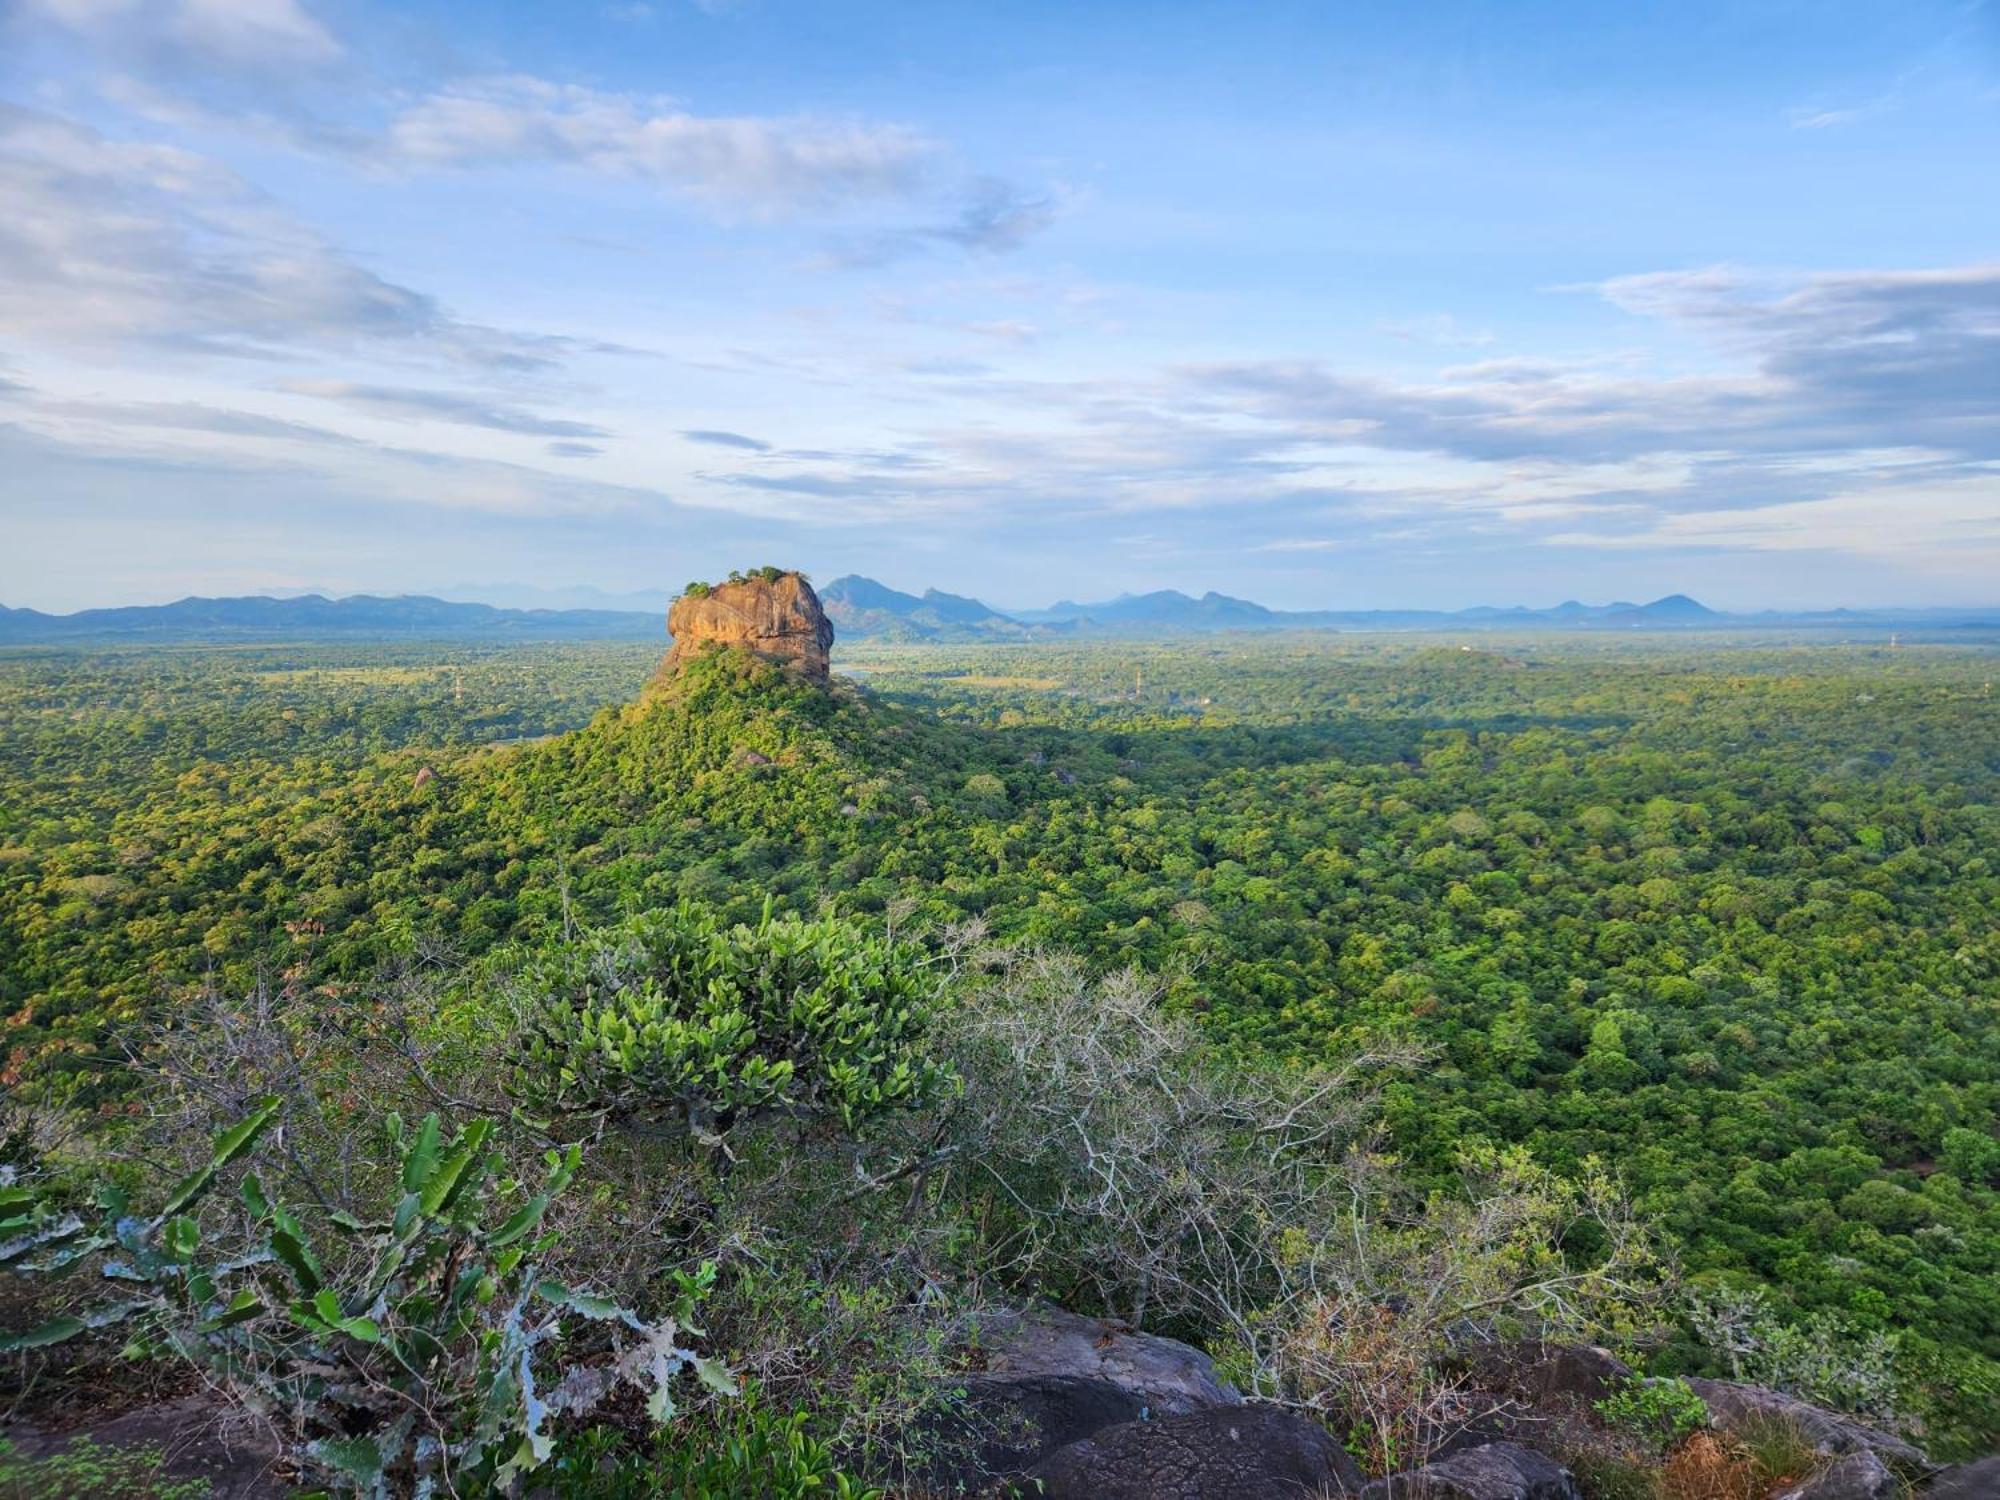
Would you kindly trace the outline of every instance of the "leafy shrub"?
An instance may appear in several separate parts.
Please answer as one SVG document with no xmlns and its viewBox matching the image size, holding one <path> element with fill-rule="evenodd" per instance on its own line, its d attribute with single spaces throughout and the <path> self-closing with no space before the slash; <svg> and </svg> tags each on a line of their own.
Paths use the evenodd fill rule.
<svg viewBox="0 0 2000 1500">
<path fill-rule="evenodd" d="M 108 1448 L 78 1437 L 58 1453 L 37 1460 L 22 1456 L 11 1442 L 0 1438 L 0 1500 L 68 1500 L 87 1495 L 96 1500 L 207 1500 L 212 1488 L 207 1479 L 170 1477 L 165 1472 L 165 1457 L 157 1448 Z"/>
<path fill-rule="evenodd" d="M 155 1215 L 137 1216 L 122 1188 L 100 1186 L 92 1220 L 61 1210 L 32 1185 L 0 1185 L 0 1266 L 17 1273 L 53 1276 L 92 1259 L 121 1292 L 120 1299 L 62 1317 L 0 1342 L 0 1349 L 49 1345 L 113 1323 L 133 1326 L 135 1348 L 171 1351 L 288 1429 L 293 1456 L 321 1482 L 339 1490 L 378 1496 L 424 1489 L 503 1488 L 550 1456 L 554 1417 L 587 1412 L 623 1381 L 647 1388 L 655 1421 L 673 1414 L 672 1382 L 684 1368 L 719 1393 L 733 1389 L 726 1371 L 678 1343 L 687 1312 L 649 1324 L 618 1304 L 539 1276 L 538 1261 L 554 1244 L 542 1220 L 578 1169 L 580 1150 L 546 1153 L 544 1178 L 533 1191 L 506 1179 L 490 1122 L 474 1120 L 446 1139 L 435 1114 L 410 1131 L 392 1114 L 387 1133 L 400 1167 L 393 1208 L 372 1222 L 336 1210 L 325 1217 L 342 1240 L 323 1254 L 298 1218 L 246 1172 L 233 1211 L 211 1198 L 221 1173 L 250 1152 L 280 1111 L 275 1095 L 215 1138 L 209 1159 L 173 1189 Z M 602 1358 L 551 1381 L 542 1352 L 590 1326 L 599 1331 Z M 197 1218 L 206 1205 L 225 1224 L 214 1234 Z"/>
<path fill-rule="evenodd" d="M 1647 1379 L 1635 1377 L 1625 1380 L 1619 1390 L 1595 1404 L 1597 1411 L 1611 1424 L 1661 1451 L 1708 1427 L 1711 1415 L 1701 1397 L 1682 1379 Z"/>
<path fill-rule="evenodd" d="M 1690 1303 L 1689 1318 L 1696 1334 L 1715 1356 L 1726 1363 L 1733 1378 L 1763 1384 L 1810 1401 L 1883 1422 L 1896 1423 L 1900 1414 L 1903 1381 L 1900 1367 L 1900 1341 L 1895 1333 L 1859 1330 L 1832 1312 L 1817 1312 L 1798 1324 L 1786 1324 L 1776 1315 L 1764 1290 L 1739 1291 L 1723 1288 L 1699 1292 Z"/>
<path fill-rule="evenodd" d="M 753 1398 L 732 1406 L 719 1426 L 688 1432 L 658 1433 L 648 1451 L 636 1454 L 625 1447 L 623 1434 L 608 1428 L 593 1428 L 559 1445 L 547 1477 L 564 1500 L 645 1500 L 668 1495 L 690 1500 L 881 1500 L 882 1492 L 841 1469 L 827 1444 L 816 1436 L 807 1413 L 776 1414 Z"/>
<path fill-rule="evenodd" d="M 850 1131 L 885 1111 L 920 1106 L 945 1092 L 950 1075 L 923 1054 L 937 986 L 905 950 L 837 918 L 764 917 L 757 925 L 726 927 L 707 909 L 686 904 L 636 919 L 605 935 L 557 947 L 538 957 L 519 980 L 521 1039 L 510 1087 L 527 1106 L 559 1115 L 654 1125 L 681 1122 L 699 1138 L 714 1140 L 741 1120 L 771 1115 L 836 1120 Z"/>
</svg>

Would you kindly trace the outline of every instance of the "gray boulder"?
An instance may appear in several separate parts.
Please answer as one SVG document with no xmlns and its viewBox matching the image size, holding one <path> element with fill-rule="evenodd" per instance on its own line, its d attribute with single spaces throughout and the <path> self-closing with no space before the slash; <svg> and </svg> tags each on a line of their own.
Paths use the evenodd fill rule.
<svg viewBox="0 0 2000 1500">
<path fill-rule="evenodd" d="M 1836 1456 L 1866 1451 L 1897 1468 L 1920 1471 L 1932 1467 L 1921 1449 L 1856 1419 L 1828 1411 L 1798 1398 L 1764 1387 L 1695 1377 L 1688 1382 L 1707 1405 L 1714 1424 L 1727 1432 L 1774 1421 L 1790 1423 L 1823 1455 Z"/>
<path fill-rule="evenodd" d="M 1139 1396 L 1106 1381 L 1067 1376 L 1027 1375 L 1014 1378 L 967 1377 L 953 1398 L 924 1421 L 920 1448 L 924 1459 L 903 1476 L 905 1482 L 923 1493 L 970 1493 L 986 1488 L 995 1480 L 1015 1477 L 1057 1450 L 1107 1427 L 1142 1419 L 1145 1408 Z"/>
<path fill-rule="evenodd" d="M 1613 1394 L 1633 1373 L 1630 1367 L 1601 1347 L 1524 1341 L 1476 1345 L 1460 1353 L 1459 1360 L 1470 1383 L 1480 1390 L 1510 1396 L 1537 1410 L 1589 1411 L 1595 1404 Z"/>
<path fill-rule="evenodd" d="M 1117 1321 L 1076 1315 L 1049 1305 L 1037 1305 L 1021 1312 L 1005 1312 L 981 1320 L 977 1374 L 996 1381 L 1048 1376 L 1106 1382 L 1138 1397 L 1152 1417 L 1174 1416 L 1242 1402 L 1239 1393 L 1215 1377 L 1211 1359 L 1201 1351 L 1180 1341 L 1137 1332 Z"/>
<path fill-rule="evenodd" d="M 1939 1474 L 1922 1493 L 1922 1500 L 2000 1500 L 2000 1453 L 1973 1462 L 1953 1467 Z"/>
<path fill-rule="evenodd" d="M 1311 1500 L 1359 1491 L 1363 1479 L 1350 1456 L 1317 1423 L 1274 1407 L 1237 1404 L 1154 1421 L 1120 1424 L 1059 1450 L 1032 1468 L 1010 1493 L 1042 1500 Z"/>
<path fill-rule="evenodd" d="M 204 1483 L 211 1500 L 277 1500 L 296 1491 L 280 1477 L 280 1458 L 269 1432 L 232 1409 L 202 1397 L 193 1397 L 135 1408 L 78 1429 L 56 1434 L 25 1423 L 0 1424 L 0 1437 L 13 1443 L 22 1458 L 41 1459 L 61 1454 L 77 1439 L 87 1439 L 103 1450 L 150 1450 L 163 1455 L 162 1477 L 169 1480 Z"/>
<path fill-rule="evenodd" d="M 1361 1492 L 1361 1500 L 1581 1500 L 1571 1472 L 1543 1454 L 1511 1443 L 1492 1443 L 1449 1456 L 1425 1467 L 1371 1481 Z"/>
<path fill-rule="evenodd" d="M 1900 1481 L 1894 1472 L 1872 1452 L 1863 1450 L 1842 1455 L 1802 1482 L 1781 1492 L 1774 1500 L 1890 1500 L 1900 1493 Z"/>
</svg>

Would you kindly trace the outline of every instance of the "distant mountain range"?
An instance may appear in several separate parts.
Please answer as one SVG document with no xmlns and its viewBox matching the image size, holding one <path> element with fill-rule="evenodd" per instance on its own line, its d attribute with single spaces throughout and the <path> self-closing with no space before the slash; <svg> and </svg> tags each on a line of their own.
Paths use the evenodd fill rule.
<svg viewBox="0 0 2000 1500">
<path fill-rule="evenodd" d="M 98 638 L 169 640 L 221 638 L 271 640 L 335 638 L 371 639 L 488 637 L 502 639 L 648 638 L 664 634 L 660 615 L 601 610 L 520 610 L 420 596 L 353 596 L 336 600 L 309 594 L 301 597 L 188 598 L 166 605 L 92 609 L 64 615 L 0 606 L 0 642 L 27 643 Z"/>
<path fill-rule="evenodd" d="M 903 640 L 1030 639 L 1058 633 L 1039 629 L 1024 617 L 1011 617 L 974 599 L 930 589 L 920 596 L 902 592 L 865 577 L 847 574 L 817 592 L 840 637 Z"/>
<path fill-rule="evenodd" d="M 850 574 L 818 591 L 841 640 L 957 642 L 1146 637 L 1293 629 L 1654 631 L 1761 628 L 2000 631 L 2000 608 L 1719 613 L 1680 593 L 1642 604 L 1566 602 L 1549 609 L 1481 607 L 1452 612 L 1427 610 L 1283 611 L 1211 591 L 1198 597 L 1169 589 L 1090 603 L 1062 601 L 1043 609 L 1002 611 L 976 599 L 931 589 L 919 596 Z M 95 609 L 64 615 L 0 606 L 0 643 L 24 644 L 73 640 L 501 639 L 660 639 L 665 631 L 658 610 L 520 609 L 418 596 L 305 597 L 188 598 L 168 605 Z"/>
<path fill-rule="evenodd" d="M 1044 609 L 1000 610 L 976 600 L 930 591 L 921 597 L 891 589 L 869 578 L 849 575 L 819 591 L 829 613 L 845 638 L 951 641 L 1094 636 L 1161 636 L 1237 631 L 1309 629 L 1386 630 L 1673 630 L 1763 627 L 1893 629 L 1900 628 L 2000 629 L 2000 608 L 1978 609 L 1721 613 L 1681 593 L 1642 604 L 1623 601 L 1594 606 L 1571 600 L 1549 609 L 1479 607 L 1456 611 L 1415 610 L 1283 611 L 1211 591 L 1197 598 L 1173 589 L 1126 595 L 1090 604 L 1064 600 Z"/>
</svg>

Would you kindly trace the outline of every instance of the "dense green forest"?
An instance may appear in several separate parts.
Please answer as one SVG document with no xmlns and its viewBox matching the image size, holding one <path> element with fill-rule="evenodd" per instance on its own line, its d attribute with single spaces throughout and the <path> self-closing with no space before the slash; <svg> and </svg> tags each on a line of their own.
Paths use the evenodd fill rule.
<svg viewBox="0 0 2000 1500">
<path fill-rule="evenodd" d="M 201 992 L 267 989 L 337 1004 L 415 948 L 467 957 L 693 901 L 734 919 L 827 909 L 913 930 L 977 918 L 996 936 L 1067 949 L 1102 971 L 1134 963 L 1161 977 L 1169 1007 L 1235 1055 L 1331 1065 L 1365 1047 L 1414 1045 L 1427 1059 L 1386 1089 L 1387 1145 L 1418 1178 L 1445 1179 L 1469 1142 L 1522 1147 L 1559 1174 L 1607 1163 L 1697 1284 L 1764 1289 L 1784 1320 L 1895 1336 L 1931 1430 L 1966 1448 L 2000 1437 L 2000 718 L 1990 649 L 1772 643 L 1722 636 L 1578 641 L 1308 635 L 1133 645 L 871 648 L 835 660 L 850 676 L 828 696 L 726 654 L 697 665 L 665 699 L 632 706 L 657 650 L 631 646 L 335 646 L 19 652 L 0 659 L 0 989 L 6 1086 L 51 1106 L 111 1111 L 130 1085 L 123 1038 Z M 1661 1366 L 1703 1361 L 1687 1340 Z"/>
</svg>

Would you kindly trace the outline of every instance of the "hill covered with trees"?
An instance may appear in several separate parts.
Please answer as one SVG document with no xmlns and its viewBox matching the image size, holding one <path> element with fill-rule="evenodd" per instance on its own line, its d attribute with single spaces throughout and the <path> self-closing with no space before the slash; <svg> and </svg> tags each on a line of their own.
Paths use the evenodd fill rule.
<svg viewBox="0 0 2000 1500">
<path fill-rule="evenodd" d="M 2000 1432 L 2000 1015 L 2000 820 L 1992 796 L 2000 722 L 1985 652 L 1508 640 L 1494 651 L 1388 641 L 1282 636 L 1185 645 L 887 649 L 855 659 L 865 683 L 822 690 L 729 651 L 694 661 L 641 707 L 629 702 L 643 662 L 579 651 L 491 661 L 456 679 L 417 648 L 332 648 L 304 656 L 207 658 L 16 656 L 5 664 L 8 806 L 0 834 L 0 940 L 10 1089 L 74 1112 L 116 1109 L 134 1086 L 122 1057 L 204 994 L 271 995 L 331 1015 L 379 1004 L 384 974 L 533 950 L 689 902 L 725 923 L 834 910 L 877 932 L 964 932 L 1154 976 L 1162 1007 L 1219 1057 L 1281 1069 L 1339 1069 L 1358 1056 L 1422 1059 L 1378 1080 L 1379 1155 L 1428 1192 L 1462 1181 L 1468 1151 L 1518 1152 L 1563 1182 L 1611 1173 L 1704 1309 L 1650 1351 L 1656 1372 L 1715 1368 L 1700 1328 L 1745 1314 L 1810 1345 L 1876 1351 L 1904 1409 L 1942 1452 L 1991 1446 Z M 566 688 L 525 685 L 499 736 L 476 723 L 519 671 Z M 1212 1340 L 1218 1328 L 1190 1305 L 1174 1329 Z"/>
</svg>

